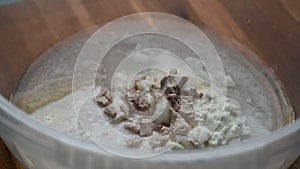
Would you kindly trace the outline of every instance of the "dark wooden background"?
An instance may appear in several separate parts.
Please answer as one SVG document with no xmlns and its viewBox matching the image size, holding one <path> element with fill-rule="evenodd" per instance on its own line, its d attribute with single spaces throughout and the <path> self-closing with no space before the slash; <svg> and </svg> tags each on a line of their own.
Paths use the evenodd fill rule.
<svg viewBox="0 0 300 169">
<path fill-rule="evenodd" d="M 300 0 L 23 0 L 22 2 L 6 6 L 0 7 L 0 92 L 8 97 L 25 68 L 38 56 L 48 48 L 57 42 L 77 32 L 94 25 L 101 25 L 125 15 L 133 13 L 149 11 L 154 12 L 163 12 L 173 14 L 186 19 L 198 26 L 205 26 L 226 37 L 234 39 L 252 50 L 264 60 L 274 69 L 284 85 L 296 111 L 300 113 L 300 79 L 299 75 L 300 59 Z M 11 169 L 15 168 L 12 160 L 8 157 L 5 147 L 0 143 L 0 166 L 6 168 Z M 11 70 L 8 66 L 17 61 L 19 65 L 18 69 Z M 295 169 L 300 168 L 300 160 L 290 168 Z M 8 81 L 4 81 L 8 75 L 10 77 Z"/>
</svg>

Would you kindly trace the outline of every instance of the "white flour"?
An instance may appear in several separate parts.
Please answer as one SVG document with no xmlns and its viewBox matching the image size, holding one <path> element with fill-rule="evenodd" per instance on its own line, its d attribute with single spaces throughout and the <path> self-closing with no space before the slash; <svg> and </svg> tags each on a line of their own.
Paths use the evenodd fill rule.
<svg viewBox="0 0 300 169">
<path fill-rule="evenodd" d="M 273 130 L 283 125 L 278 119 L 281 112 L 280 101 L 277 97 L 276 91 L 267 77 L 244 58 L 243 53 L 238 51 L 222 42 L 218 41 L 215 45 L 222 60 L 225 69 L 228 88 L 228 95 L 231 105 L 242 114 L 237 118 L 233 118 L 228 121 L 222 121 L 224 126 L 231 126 L 230 137 L 234 138 L 235 133 L 239 136 L 243 135 L 238 128 L 239 124 L 244 124 L 250 128 L 250 135 L 237 139 L 228 140 L 228 136 L 222 136 L 223 131 L 219 130 L 213 133 L 209 129 L 209 124 L 202 125 L 207 128 L 199 127 L 195 127 L 192 131 L 190 135 L 197 135 L 201 129 L 204 134 L 196 137 L 205 140 L 209 134 L 210 137 L 209 145 L 220 145 L 229 141 L 229 144 L 255 137 L 266 135 Z M 46 125 L 71 136 L 81 139 L 90 141 L 78 122 L 76 114 L 74 111 L 72 93 L 61 98 L 61 92 L 67 88 L 69 91 L 71 83 L 70 78 L 80 48 L 84 43 L 88 36 L 80 36 L 69 41 L 65 44 L 56 46 L 48 51 L 44 55 L 45 59 L 34 65 L 29 69 L 29 73 L 25 74 L 24 80 L 16 94 L 14 100 L 22 108 L 31 110 L 36 110 L 30 116 Z M 96 131 L 90 134 L 96 137 L 116 137 L 110 134 L 110 130 L 97 132 L 100 116 L 92 117 L 97 113 L 92 113 L 88 110 L 93 109 L 92 100 L 80 100 L 78 104 L 83 105 L 85 112 L 90 118 L 85 119 L 87 123 L 92 124 L 88 127 Z M 197 74 L 207 80 L 207 75 L 203 63 L 193 57 L 186 57 L 184 60 L 192 70 L 199 70 Z M 137 38 L 120 45 L 121 49 L 136 50 L 140 48 L 136 41 L 142 41 L 139 43 L 146 43 L 155 46 L 151 41 L 143 42 L 143 37 Z M 184 48 L 177 45 L 166 45 L 169 43 L 163 42 L 160 44 L 164 45 L 175 53 L 184 56 L 188 56 Z M 85 97 L 85 90 L 92 90 L 88 87 L 79 89 L 73 94 L 80 97 Z M 54 97 L 50 94 L 59 95 L 60 100 L 55 99 L 56 101 L 51 100 L 47 102 L 47 98 L 43 99 L 31 97 L 33 96 L 46 97 Z M 39 104 L 44 106 L 37 109 L 31 104 L 37 102 L 45 102 L 50 104 Z M 118 56 L 124 53 L 120 50 L 115 50 L 109 54 Z M 203 105 L 198 107 L 202 108 L 203 114 L 209 114 Z M 221 106 L 215 105 L 215 111 L 218 115 Z M 116 144 L 125 145 L 124 141 L 116 141 Z M 101 82 L 107 77 L 101 76 L 98 80 Z M 115 60 L 107 60 L 108 64 L 113 63 Z M 55 87 L 45 87 L 55 83 Z M 103 67 L 109 72 L 110 67 Z M 145 148 L 150 148 L 146 145 L 141 146 Z M 121 79 L 125 77 L 119 73 Z M 229 113 L 223 112 L 225 116 Z M 83 71 L 82 76 L 86 76 Z M 214 119 L 214 116 L 208 118 Z M 202 89 L 204 93 L 206 89 Z M 90 61 L 87 61 L 86 66 Z M 82 86 L 89 86 L 85 84 Z"/>
</svg>

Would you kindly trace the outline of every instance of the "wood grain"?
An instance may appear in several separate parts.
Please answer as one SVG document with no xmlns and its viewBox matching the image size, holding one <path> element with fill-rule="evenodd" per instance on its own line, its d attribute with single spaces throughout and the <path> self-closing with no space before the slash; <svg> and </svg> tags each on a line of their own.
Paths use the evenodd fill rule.
<svg viewBox="0 0 300 169">
<path fill-rule="evenodd" d="M 43 52 L 57 42 L 75 33 L 94 25 L 102 25 L 119 17 L 138 12 L 162 12 L 176 15 L 188 20 L 198 26 L 205 26 L 224 36 L 231 38 L 246 46 L 252 50 L 264 60 L 276 73 L 284 85 L 291 100 L 296 112 L 300 112 L 300 80 L 297 69 L 300 65 L 300 4 L 298 0 L 246 0 L 242 1 L 224 0 L 116 0 L 25 0 L 19 3 L 0 7 L 0 49 L 1 53 L 0 62 L 0 92 L 7 98 L 16 86 L 18 80 L 28 65 Z M 11 162 L 6 156 L 0 155 L 0 162 L 6 161 L 9 166 Z M 9 65 L 15 64 L 18 59 L 18 69 L 10 69 Z M 292 168 L 300 168 L 299 159 Z"/>
<path fill-rule="evenodd" d="M 293 18 L 299 23 L 300 23 L 300 1 L 296 0 L 280 0 L 280 1 L 282 4 Z"/>
<path fill-rule="evenodd" d="M 14 163 L 13 159 L 9 151 L 6 147 L 0 137 L 0 164 L 1 168 L 6 169 L 16 169 L 16 167 Z"/>
</svg>

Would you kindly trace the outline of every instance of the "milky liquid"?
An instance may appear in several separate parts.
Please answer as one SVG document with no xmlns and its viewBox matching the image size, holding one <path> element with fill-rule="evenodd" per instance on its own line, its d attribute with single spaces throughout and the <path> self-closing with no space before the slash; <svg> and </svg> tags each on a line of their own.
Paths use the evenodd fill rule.
<svg viewBox="0 0 300 169">
<path fill-rule="evenodd" d="M 82 129 L 79 123 L 74 109 L 71 91 L 72 75 L 75 62 L 81 47 L 88 38 L 87 34 L 81 33 L 61 42 L 48 50 L 33 64 L 28 69 L 21 80 L 12 100 L 18 106 L 29 114 L 33 118 L 50 127 L 76 138 L 88 141 L 88 137 Z M 251 134 L 249 138 L 266 135 L 273 130 L 282 126 L 292 121 L 293 117 L 292 112 L 288 112 L 289 108 L 278 84 L 270 73 L 260 67 L 253 57 L 251 52 L 247 52 L 213 36 L 214 43 L 221 58 L 226 74 L 232 79 L 231 86 L 229 84 L 227 96 L 240 102 L 243 114 L 246 118 L 246 123 L 251 129 Z M 135 37 L 116 45 L 115 50 L 111 50 L 108 55 L 112 55 L 100 66 L 99 71 L 109 73 L 114 66 L 110 66 L 125 52 L 138 50 L 145 44 L 151 47 L 151 42 L 144 41 L 145 37 Z M 166 45 L 163 49 L 169 49 L 174 51 L 180 55 L 185 56 L 183 59 L 191 69 L 200 70 L 198 75 L 206 79 L 207 77 L 204 64 L 193 58 L 187 49 L 176 42 L 173 44 Z M 84 97 L 85 91 L 91 86 L 82 81 L 81 87 L 76 90 L 75 95 Z M 100 85 L 109 83 L 105 73 L 98 77 L 96 83 Z M 147 38 L 166 44 L 164 37 L 160 37 L 156 35 Z M 109 135 L 109 130 L 105 131 L 101 130 L 98 137 L 103 137 Z M 85 119 L 93 126 L 97 117 Z M 88 60 L 85 64 L 87 68 L 92 61 Z M 84 99 L 78 103 L 84 107 Z M 80 76 L 89 76 L 83 72 Z M 85 113 L 89 114 L 88 108 Z M 109 137 L 118 137 L 110 135 Z M 249 56 L 252 60 L 248 60 Z M 162 62 L 168 62 L 163 60 Z"/>
</svg>

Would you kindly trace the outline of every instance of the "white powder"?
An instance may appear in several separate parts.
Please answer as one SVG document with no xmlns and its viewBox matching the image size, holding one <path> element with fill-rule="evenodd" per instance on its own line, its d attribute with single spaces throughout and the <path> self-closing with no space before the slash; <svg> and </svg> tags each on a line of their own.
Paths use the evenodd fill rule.
<svg viewBox="0 0 300 169">
<path fill-rule="evenodd" d="M 194 128 L 192 134 L 202 133 L 197 136 L 200 142 L 206 140 L 211 136 L 209 144 L 213 145 L 222 144 L 224 140 L 229 140 L 227 137 L 234 138 L 236 133 L 240 134 L 239 123 L 246 124 L 251 130 L 250 135 L 245 138 L 250 138 L 265 135 L 274 129 L 282 126 L 283 124 L 278 122 L 277 118 L 283 118 L 279 116 L 282 112 L 280 105 L 280 100 L 276 94 L 276 91 L 266 75 L 246 60 L 245 54 L 236 50 L 227 44 L 217 40 L 215 45 L 222 60 L 227 75 L 226 80 L 229 86 L 228 91 L 229 103 L 232 104 L 230 108 L 239 107 L 241 114 L 238 118 L 234 118 L 228 121 L 221 121 L 226 126 L 235 126 L 228 132 L 228 136 L 222 136 L 221 128 L 212 133 L 208 126 L 213 124 L 214 117 L 208 117 L 211 121 L 209 125 L 207 124 Z M 44 54 L 44 59 L 39 63 L 32 66 L 25 75 L 23 80 L 16 94 L 24 95 L 28 92 L 32 96 L 36 94 L 32 92 L 40 92 L 40 90 L 32 90 L 36 88 L 42 89 L 49 84 L 47 82 L 72 76 L 74 65 L 81 46 L 82 46 L 89 35 L 75 37 L 68 41 L 55 46 Z M 80 139 L 89 140 L 79 124 L 73 108 L 72 95 L 70 94 L 59 100 L 52 102 L 45 106 L 36 110 L 31 116 L 44 124 L 54 128 L 57 130 Z M 192 70 L 201 70 L 196 74 L 208 80 L 203 63 L 200 60 L 193 57 L 186 57 L 184 60 Z M 151 40 L 143 42 L 143 37 L 139 37 L 120 44 L 123 49 L 128 51 L 133 50 L 138 50 L 139 46 L 143 46 L 143 43 L 155 46 L 155 44 L 151 44 Z M 162 40 L 162 46 L 171 50 L 180 55 L 187 56 L 186 49 L 176 44 L 170 44 Z M 54 89 L 52 88 L 47 88 L 47 95 L 41 95 L 48 98 L 52 93 L 55 94 L 62 89 L 69 88 L 71 83 L 62 83 L 58 80 Z M 31 104 L 32 97 L 20 97 L 20 99 L 25 107 Z M 78 91 L 72 94 L 84 97 L 86 88 L 76 90 Z M 87 110 L 86 114 L 94 114 L 88 110 L 92 103 L 90 99 L 87 104 L 83 104 Z M 86 120 L 92 124 L 96 123 L 99 117 L 87 118 Z M 213 111 L 217 115 L 228 116 L 228 110 L 221 112 Z M 119 56 L 122 52 L 115 50 L 111 55 Z M 127 78 L 122 71 L 118 75 L 123 80 Z M 203 122 L 203 119 L 207 113 L 203 113 L 203 117 L 198 119 L 199 123 Z M 104 137 L 110 133 L 102 131 L 100 136 Z M 102 82 L 107 76 L 101 76 L 98 80 Z M 229 144 L 240 141 L 240 139 L 230 141 Z M 109 72 L 110 67 L 105 66 L 105 70 Z M 117 144 L 124 145 L 122 141 Z M 81 76 L 87 76 L 83 72 Z M 109 63 L 114 63 L 112 59 Z M 147 147 L 147 145 L 142 145 L 142 147 Z M 54 71 L 56 70 L 64 70 L 62 71 Z M 237 104 L 234 100 L 238 100 Z M 205 89 L 201 88 L 200 91 Z M 247 130 L 243 131 L 247 133 Z"/>
<path fill-rule="evenodd" d="M 204 94 L 203 98 L 194 103 L 196 114 L 195 124 L 190 132 L 186 136 L 186 138 L 180 140 L 181 145 L 175 146 L 178 148 L 189 148 L 193 147 L 187 140 L 193 140 L 198 143 L 196 147 L 216 146 L 229 144 L 231 140 L 240 140 L 251 134 L 250 128 L 246 126 L 247 121 L 242 112 L 240 104 L 236 101 L 228 97 L 225 104 L 218 102 L 218 100 L 210 95 L 210 87 L 207 82 L 198 78 L 197 82 L 198 90 Z M 71 93 L 63 98 L 34 111 L 31 116 L 41 122 L 60 131 L 84 140 L 88 140 L 88 135 L 93 137 L 101 133 L 100 136 L 104 135 L 109 138 L 115 137 L 109 144 L 112 144 L 122 145 L 122 141 L 125 142 L 126 140 L 120 137 L 113 132 L 111 132 L 112 128 L 92 127 L 90 126 L 97 126 L 98 123 L 103 120 L 100 110 L 98 113 L 96 104 L 92 99 L 84 100 L 79 100 L 79 102 L 73 103 L 73 98 Z M 78 117 L 81 119 L 85 119 L 89 126 L 87 135 L 80 126 L 74 108 L 74 104 L 77 104 L 80 109 L 79 112 L 84 112 L 85 115 Z M 158 79 L 161 77 L 150 77 L 138 83 L 140 87 L 146 90 L 153 81 L 153 79 Z M 91 87 L 85 87 L 73 93 L 76 98 L 87 98 L 86 94 L 88 90 L 91 90 Z M 149 142 L 147 142 L 140 148 L 149 148 Z M 122 132 L 121 126 L 116 125 L 114 128 Z M 116 77 L 124 81 L 125 74 L 124 76 Z M 120 89 L 127 86 L 121 85 Z M 169 146 L 174 143 L 170 143 L 165 146 Z"/>
</svg>

